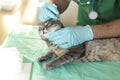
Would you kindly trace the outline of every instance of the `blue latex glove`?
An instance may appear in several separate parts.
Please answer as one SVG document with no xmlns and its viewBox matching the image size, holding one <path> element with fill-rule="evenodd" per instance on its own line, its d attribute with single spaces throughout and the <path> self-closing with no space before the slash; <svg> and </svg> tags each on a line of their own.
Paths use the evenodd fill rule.
<svg viewBox="0 0 120 80">
<path fill-rule="evenodd" d="M 57 6 L 54 4 L 49 3 L 45 3 L 42 8 L 41 7 L 40 14 L 39 13 L 38 18 L 40 22 L 44 22 L 50 20 L 50 19 L 57 20 L 58 19 L 59 11 L 57 10 Z"/>
<path fill-rule="evenodd" d="M 82 43 L 86 41 L 94 39 L 93 38 L 93 33 L 91 28 L 88 24 L 87 26 L 81 27 L 82 26 L 72 27 L 66 27 L 57 31 L 54 32 L 49 35 L 48 38 L 51 42 L 52 40 L 52 43 L 57 45 L 61 47 L 62 48 L 68 48 Z"/>
</svg>

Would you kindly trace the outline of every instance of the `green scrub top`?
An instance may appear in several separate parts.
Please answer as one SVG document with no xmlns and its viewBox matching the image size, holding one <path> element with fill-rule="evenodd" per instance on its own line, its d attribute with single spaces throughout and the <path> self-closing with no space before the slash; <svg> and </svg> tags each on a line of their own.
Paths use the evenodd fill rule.
<svg viewBox="0 0 120 80">
<path fill-rule="evenodd" d="M 100 24 L 104 23 L 109 22 L 116 19 L 120 19 L 120 0 L 96 0 L 96 2 L 94 8 L 94 12 L 95 10 L 98 14 L 98 15 L 97 19 L 93 20 L 91 20 L 88 16 L 88 15 L 92 10 L 92 4 L 94 0 L 72 0 L 75 1 L 78 5 L 78 14 L 77 21 L 77 25 L 84 25 L 82 26 L 89 24 L 89 25 Z M 87 1 L 90 1 L 90 4 L 87 4 Z"/>
</svg>

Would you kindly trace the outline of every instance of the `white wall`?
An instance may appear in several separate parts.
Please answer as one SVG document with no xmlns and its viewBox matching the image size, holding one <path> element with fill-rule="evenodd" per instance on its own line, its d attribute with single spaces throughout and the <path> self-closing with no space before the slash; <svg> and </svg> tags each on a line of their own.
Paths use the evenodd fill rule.
<svg viewBox="0 0 120 80">
<path fill-rule="evenodd" d="M 67 10 L 62 14 L 61 13 L 60 19 L 61 17 L 61 23 L 62 21 L 64 25 L 75 25 L 76 23 L 77 17 L 77 13 L 78 9 L 76 8 L 78 8 L 76 3 L 73 1 L 72 0 Z"/>
</svg>

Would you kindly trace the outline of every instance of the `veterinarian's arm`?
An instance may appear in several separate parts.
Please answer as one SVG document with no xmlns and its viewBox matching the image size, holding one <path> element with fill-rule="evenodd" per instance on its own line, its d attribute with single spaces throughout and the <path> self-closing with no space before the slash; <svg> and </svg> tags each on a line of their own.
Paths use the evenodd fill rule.
<svg viewBox="0 0 120 80">
<path fill-rule="evenodd" d="M 116 20 L 105 24 L 99 25 L 94 25 L 91 27 L 93 31 L 94 37 L 95 38 L 105 38 L 116 37 L 120 37 L 120 19 L 118 20 Z"/>
<path fill-rule="evenodd" d="M 51 2 L 55 4 L 56 6 L 57 4 L 57 7 L 60 13 L 64 12 L 67 8 L 71 0 L 48 0 Z"/>
</svg>

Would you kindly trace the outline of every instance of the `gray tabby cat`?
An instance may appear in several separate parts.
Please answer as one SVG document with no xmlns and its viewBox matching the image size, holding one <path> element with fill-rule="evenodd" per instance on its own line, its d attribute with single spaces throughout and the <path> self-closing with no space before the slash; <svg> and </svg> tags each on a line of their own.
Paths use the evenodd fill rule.
<svg viewBox="0 0 120 80">
<path fill-rule="evenodd" d="M 52 69 L 58 66 L 71 62 L 85 62 L 102 61 L 116 61 L 120 60 L 120 38 L 103 39 L 99 40 L 88 41 L 88 42 L 66 49 L 60 48 L 59 46 L 55 45 L 52 44 L 47 38 L 48 35 L 53 32 L 62 28 L 63 28 L 63 26 L 61 22 L 60 21 L 56 21 L 50 20 L 50 21 L 43 23 L 42 22 L 42 26 L 41 24 L 39 28 L 39 33 L 41 37 L 47 44 L 50 49 L 50 51 L 43 56 L 39 57 L 38 59 L 40 62 L 45 61 L 46 61 L 50 58 L 52 59 L 51 61 L 46 63 L 44 66 L 44 68 L 50 70 L 48 69 Z"/>
</svg>

